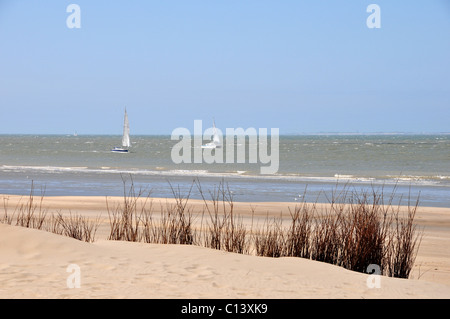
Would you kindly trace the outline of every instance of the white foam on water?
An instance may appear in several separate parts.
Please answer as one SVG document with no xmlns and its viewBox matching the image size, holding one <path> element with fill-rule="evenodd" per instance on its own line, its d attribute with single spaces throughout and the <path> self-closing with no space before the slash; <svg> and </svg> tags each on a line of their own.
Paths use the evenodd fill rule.
<svg viewBox="0 0 450 319">
<path fill-rule="evenodd" d="M 415 176 L 389 175 L 377 177 L 365 176 L 360 176 L 348 174 L 334 174 L 334 176 L 314 176 L 298 174 L 283 174 L 265 175 L 253 174 L 247 171 L 241 170 L 229 172 L 211 172 L 207 170 L 199 170 L 179 169 L 181 170 L 167 169 L 159 166 L 154 169 L 145 169 L 135 168 L 123 169 L 116 167 L 102 166 L 98 168 L 91 168 L 84 166 L 65 167 L 55 166 L 27 166 L 1 165 L 0 171 L 9 172 L 64 173 L 90 173 L 113 174 L 127 174 L 148 176 L 199 177 L 236 178 L 240 179 L 276 181 L 284 181 L 304 183 L 312 182 L 315 183 L 340 183 L 344 182 L 368 184 L 409 185 L 436 186 L 446 186 L 450 187 L 448 183 L 441 184 L 443 182 L 450 181 L 450 176 L 445 175 L 423 176 Z"/>
</svg>

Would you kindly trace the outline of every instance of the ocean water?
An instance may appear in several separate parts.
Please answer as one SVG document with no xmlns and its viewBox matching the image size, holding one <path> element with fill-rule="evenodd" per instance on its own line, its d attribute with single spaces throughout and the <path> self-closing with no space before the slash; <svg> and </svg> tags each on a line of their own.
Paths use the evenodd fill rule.
<svg viewBox="0 0 450 319">
<path fill-rule="evenodd" d="M 412 203 L 419 196 L 421 206 L 433 206 L 450 207 L 450 135 L 393 135 L 317 135 L 279 136 L 279 168 L 276 174 L 267 175 L 261 174 L 261 167 L 270 164 L 249 163 L 249 152 L 258 150 L 259 144 L 246 140 L 246 156 L 244 164 L 235 160 L 231 163 L 174 163 L 171 156 L 172 148 L 179 141 L 172 141 L 169 136 L 132 136 L 131 152 L 127 154 L 111 153 L 111 148 L 120 144 L 122 136 L 0 135 L 0 193 L 25 195 L 29 193 L 33 182 L 36 195 L 44 191 L 46 195 L 94 195 L 107 196 L 122 195 L 124 190 L 123 179 L 128 187 L 132 177 L 135 187 L 150 190 L 153 197 L 171 197 L 173 187 L 187 195 L 194 180 L 198 180 L 206 194 L 223 182 L 227 184 L 236 201 L 280 201 L 295 202 L 303 199 L 322 202 L 329 200 L 331 192 L 346 187 L 352 190 L 381 190 L 388 195 L 394 192 L 401 203 L 405 204 L 410 199 Z M 191 198 L 199 198 L 200 194 L 196 186 L 191 189 Z"/>
</svg>

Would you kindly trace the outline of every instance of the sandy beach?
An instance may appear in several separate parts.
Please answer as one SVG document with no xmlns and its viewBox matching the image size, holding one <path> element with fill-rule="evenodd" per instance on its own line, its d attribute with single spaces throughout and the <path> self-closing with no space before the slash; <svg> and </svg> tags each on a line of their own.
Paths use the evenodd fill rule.
<svg viewBox="0 0 450 319">
<path fill-rule="evenodd" d="M 419 207 L 416 217 L 417 226 L 423 228 L 424 234 L 410 279 L 401 279 L 382 276 L 375 279 L 367 274 L 350 271 L 340 267 L 320 262 L 293 257 L 273 258 L 231 253 L 197 246 L 152 244 L 107 240 L 109 223 L 105 197 L 45 197 L 41 205 L 50 213 L 75 214 L 95 218 L 100 217 L 100 225 L 93 244 L 45 231 L 4 224 L 0 224 L 0 298 L 280 298 L 287 299 L 310 298 L 380 298 L 387 299 L 422 298 L 450 298 L 450 208 Z M 234 203 L 236 213 L 249 220 L 253 209 L 253 218 L 264 218 L 268 215 L 278 216 L 281 212 L 287 218 L 295 203 Z M 0 195 L 3 205 L 2 215 L 6 206 L 11 214 L 19 202 L 27 201 L 25 196 Z M 199 213 L 203 201 L 190 200 L 193 211 Z M 174 199 L 152 199 L 156 210 L 159 204 L 169 202 Z M 74 275 L 78 275 L 79 289 L 75 284 Z M 121 198 L 107 198 L 110 204 Z M 379 285 L 372 285 L 376 281 Z"/>
</svg>

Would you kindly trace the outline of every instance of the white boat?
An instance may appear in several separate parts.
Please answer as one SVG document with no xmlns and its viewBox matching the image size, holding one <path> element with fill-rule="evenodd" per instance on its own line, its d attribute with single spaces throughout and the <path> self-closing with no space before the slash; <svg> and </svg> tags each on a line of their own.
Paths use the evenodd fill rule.
<svg viewBox="0 0 450 319">
<path fill-rule="evenodd" d="M 131 146 L 130 142 L 130 138 L 129 133 L 130 132 L 129 127 L 129 123 L 127 113 L 125 108 L 124 120 L 123 131 L 122 143 L 122 147 L 114 147 L 111 151 L 111 152 L 124 153 L 128 153 L 129 151 L 129 147 Z"/>
<path fill-rule="evenodd" d="M 202 148 L 211 149 L 220 148 L 222 147 L 219 136 L 217 133 L 217 130 L 215 125 L 215 121 L 213 119 L 213 137 L 212 141 L 203 145 L 202 144 Z"/>
</svg>

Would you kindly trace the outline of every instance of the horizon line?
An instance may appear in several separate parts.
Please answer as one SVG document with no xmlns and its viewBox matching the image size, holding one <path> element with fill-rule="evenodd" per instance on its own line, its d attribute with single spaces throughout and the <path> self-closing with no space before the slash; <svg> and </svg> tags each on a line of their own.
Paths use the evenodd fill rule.
<svg viewBox="0 0 450 319">
<path fill-rule="evenodd" d="M 279 136 L 297 136 L 320 135 L 382 135 L 450 135 L 450 131 L 448 132 L 411 132 L 394 131 L 390 132 L 312 132 L 290 133 L 279 134 Z M 76 135 L 72 133 L 1 133 L 0 131 L 0 136 L 20 136 L 18 135 L 27 136 L 69 136 L 73 137 L 86 136 L 120 136 L 123 134 L 117 133 L 110 134 L 104 133 L 77 133 Z M 142 133 L 138 133 L 129 135 L 133 136 L 171 136 L 171 133 L 152 133 L 148 134 Z M 227 136 L 224 133 L 223 136 Z"/>
</svg>

